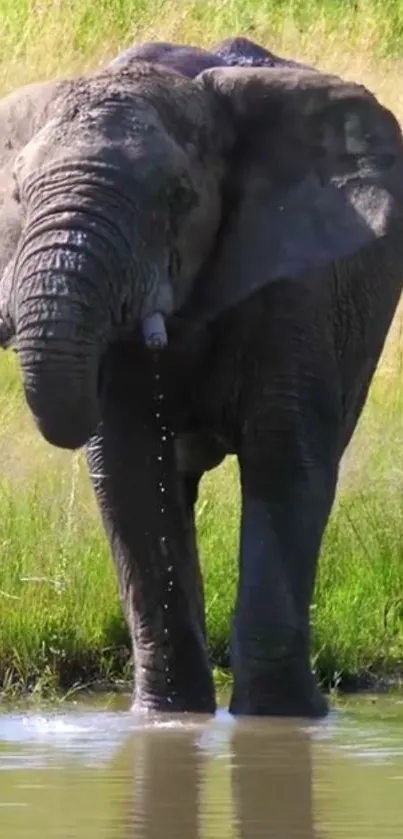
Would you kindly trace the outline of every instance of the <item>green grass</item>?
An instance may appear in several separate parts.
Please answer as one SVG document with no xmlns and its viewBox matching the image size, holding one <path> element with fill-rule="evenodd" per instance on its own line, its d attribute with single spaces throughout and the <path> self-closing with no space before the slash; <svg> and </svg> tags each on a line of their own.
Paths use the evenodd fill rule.
<svg viewBox="0 0 403 839">
<path fill-rule="evenodd" d="M 124 679 L 130 676 L 126 630 L 119 605 L 114 571 L 95 507 L 81 455 L 72 455 L 52 449 L 34 432 L 22 402 L 15 360 L 12 356 L 2 363 L 4 404 L 1 420 L 0 453 L 2 463 L 8 464 L 0 483 L 0 544 L 3 561 L 0 568 L 0 684 L 7 690 L 29 685 L 43 692 L 61 684 L 64 688 L 98 679 Z M 339 493 L 324 543 L 312 619 L 314 630 L 314 660 L 320 677 L 335 681 L 341 675 L 387 674 L 403 668 L 403 534 L 402 495 L 403 473 L 398 460 L 403 447 L 403 405 L 397 373 L 391 382 L 387 376 L 378 375 L 356 436 L 343 464 Z M 228 664 L 228 643 L 237 574 L 239 494 L 236 462 L 230 459 L 204 479 L 198 510 L 198 529 L 205 579 L 210 646 L 215 664 Z M 14 434 L 15 416 L 22 421 Z"/>
<path fill-rule="evenodd" d="M 0 551 L 0 685 L 9 693 L 17 685 L 34 687 L 42 692 L 63 685 L 130 676 L 127 635 L 121 612 L 114 571 L 87 478 L 82 456 L 51 449 L 34 429 L 23 400 L 15 356 L 5 352 L 0 359 Z M 397 0 L 322 0 L 222 0 L 194 0 L 190 2 L 155 0 L 14 0 L 13 4 L 0 0 L 0 89 L 5 92 L 27 81 L 73 73 L 97 66 L 135 40 L 168 39 L 207 46 L 230 34 L 247 34 L 276 51 L 352 77 L 368 85 L 402 117 L 403 5 Z M 398 311 L 362 420 L 343 462 L 338 497 L 324 541 L 312 617 L 315 667 L 327 680 L 343 674 L 390 673 L 403 670 L 403 410 L 401 339 L 402 317 Z M 237 575 L 239 499 L 236 463 L 230 460 L 205 478 L 198 510 L 199 539 L 205 578 L 210 647 L 216 664 L 228 662 L 228 642 Z"/>
</svg>

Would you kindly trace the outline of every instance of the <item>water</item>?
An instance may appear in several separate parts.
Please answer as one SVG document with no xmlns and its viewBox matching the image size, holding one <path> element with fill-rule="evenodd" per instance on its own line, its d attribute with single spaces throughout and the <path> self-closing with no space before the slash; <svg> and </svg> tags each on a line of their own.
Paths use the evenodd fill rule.
<svg viewBox="0 0 403 839">
<path fill-rule="evenodd" d="M 145 723 L 128 713 L 129 697 L 104 697 L 94 705 L 88 702 L 65 705 L 61 710 L 0 714 L 0 835 L 12 839 L 216 839 L 364 839 L 399 839 L 403 834 L 403 697 L 380 699 L 374 703 L 367 697 L 352 701 L 319 724 L 309 725 L 291 721 L 236 721 L 221 710 L 213 720 L 176 718 Z"/>
<path fill-rule="evenodd" d="M 166 498 L 167 488 L 165 484 L 165 449 L 170 446 L 173 433 L 169 430 L 165 416 L 163 384 L 161 378 L 159 352 L 154 357 L 154 378 L 153 387 L 154 417 L 159 436 L 159 449 L 157 455 L 157 467 L 159 467 L 159 478 L 158 485 L 161 501 L 159 516 L 159 537 L 161 552 L 164 556 L 168 556 L 167 545 L 167 537 L 165 533 L 166 521 Z M 170 601 L 174 589 L 173 572 L 173 566 L 167 561 L 165 569 L 166 582 L 165 593 L 165 599 L 163 606 L 165 612 L 169 613 Z M 167 655 L 163 652 L 165 679 L 165 688 L 168 704 L 172 704 L 175 697 L 175 692 L 171 687 L 172 680 Z M 167 644 L 170 643 L 168 625 L 163 630 Z"/>
</svg>

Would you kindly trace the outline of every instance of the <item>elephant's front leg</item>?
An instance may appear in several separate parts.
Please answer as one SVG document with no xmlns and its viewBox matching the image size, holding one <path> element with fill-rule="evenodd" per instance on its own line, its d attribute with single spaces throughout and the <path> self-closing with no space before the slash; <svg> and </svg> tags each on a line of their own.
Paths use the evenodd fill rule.
<svg viewBox="0 0 403 839">
<path fill-rule="evenodd" d="M 135 676 L 134 708 L 161 711 L 215 712 L 214 690 L 205 637 L 202 583 L 191 523 L 183 497 L 183 486 L 177 474 L 173 442 L 169 429 L 162 435 L 152 398 L 150 378 L 142 370 L 137 377 L 135 353 L 128 347 L 109 352 L 106 364 L 101 426 L 87 448 L 88 464 L 104 524 L 118 572 L 121 597 L 132 640 Z"/>
<path fill-rule="evenodd" d="M 242 491 L 242 510 L 239 587 L 233 631 L 232 654 L 234 689 L 230 708 L 233 713 L 289 716 L 318 717 L 327 714 L 327 704 L 318 687 L 310 666 L 310 605 L 312 599 L 320 544 L 334 496 L 337 470 L 336 458 L 332 454 L 332 419 L 328 429 L 321 428 L 322 423 L 317 417 L 311 418 L 309 405 L 289 405 L 278 397 L 264 422 L 264 430 L 250 423 L 240 459 Z"/>
</svg>

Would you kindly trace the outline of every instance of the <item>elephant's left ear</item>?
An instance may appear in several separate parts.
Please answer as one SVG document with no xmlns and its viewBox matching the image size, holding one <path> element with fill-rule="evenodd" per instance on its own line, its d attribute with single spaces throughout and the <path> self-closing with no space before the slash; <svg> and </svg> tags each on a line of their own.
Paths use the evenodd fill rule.
<svg viewBox="0 0 403 839">
<path fill-rule="evenodd" d="M 226 213 L 211 261 L 202 275 L 196 292 L 199 314 L 209 317 L 240 301 L 265 284 L 282 277 L 297 277 L 339 258 L 346 257 L 386 235 L 403 213 L 403 141 L 397 121 L 364 87 L 306 69 L 220 69 L 206 70 L 196 79 L 210 97 L 217 114 L 217 124 L 231 125 L 232 139 L 228 149 L 229 178 L 225 198 Z"/>
</svg>

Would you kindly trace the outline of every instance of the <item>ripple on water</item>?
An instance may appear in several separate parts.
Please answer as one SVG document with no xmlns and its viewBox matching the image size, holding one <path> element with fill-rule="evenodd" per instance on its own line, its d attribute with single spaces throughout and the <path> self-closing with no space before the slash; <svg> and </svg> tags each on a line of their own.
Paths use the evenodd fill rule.
<svg viewBox="0 0 403 839">
<path fill-rule="evenodd" d="M 57 759 L 61 756 L 81 761 L 90 766 L 99 765 L 110 760 L 132 734 L 158 730 L 176 732 L 203 729 L 205 725 L 204 720 L 196 719 L 182 715 L 171 718 L 164 716 L 137 714 L 130 712 L 113 712 L 103 711 L 98 713 L 73 710 L 62 713 L 55 711 L 46 715 L 31 713 L 25 715 L 5 714 L 0 716 L 0 770 L 28 768 L 37 768 Z"/>
</svg>

